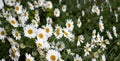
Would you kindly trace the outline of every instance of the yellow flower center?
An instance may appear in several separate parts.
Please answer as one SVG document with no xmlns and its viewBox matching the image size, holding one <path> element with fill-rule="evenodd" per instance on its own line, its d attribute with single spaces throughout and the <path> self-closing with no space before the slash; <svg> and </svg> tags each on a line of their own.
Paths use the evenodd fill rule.
<svg viewBox="0 0 120 61">
<path fill-rule="evenodd" d="M 4 35 L 5 34 L 3 30 L 1 33 L 1 35 Z"/>
<path fill-rule="evenodd" d="M 60 28 L 57 28 L 56 33 L 57 37 L 60 33 Z"/>
<path fill-rule="evenodd" d="M 19 11 L 19 6 L 16 6 L 16 10 Z"/>
<path fill-rule="evenodd" d="M 86 51 L 88 52 L 89 51 L 89 47 L 86 47 Z"/>
<path fill-rule="evenodd" d="M 28 57 L 26 60 L 27 61 L 31 61 Z"/>
<path fill-rule="evenodd" d="M 71 26 L 70 22 L 69 24 L 68 22 L 68 28 L 72 27 Z"/>
<path fill-rule="evenodd" d="M 64 33 L 67 37 L 68 35 L 68 33 L 64 31 Z"/>
<path fill-rule="evenodd" d="M 33 30 L 29 29 L 28 32 L 30 34 L 34 33 L 33 32 Z"/>
<path fill-rule="evenodd" d="M 49 28 L 46 28 L 46 32 L 49 33 L 50 29 L 49 31 Z"/>
<path fill-rule="evenodd" d="M 27 14 L 28 13 L 24 12 L 24 16 L 27 16 Z"/>
<path fill-rule="evenodd" d="M 51 55 L 50 58 L 50 59 L 55 61 L 56 60 L 56 56 L 55 55 Z"/>
<path fill-rule="evenodd" d="M 10 22 L 11 24 L 15 24 L 15 20 L 11 20 Z"/>
<path fill-rule="evenodd" d="M 62 47 L 60 43 L 58 46 L 58 48 L 61 48 Z"/>
<path fill-rule="evenodd" d="M 44 36 L 44 35 L 40 33 L 39 36 L 41 38 L 45 37 Z"/>
<path fill-rule="evenodd" d="M 16 31 L 15 36 L 18 37 L 18 33 Z"/>
<path fill-rule="evenodd" d="M 38 43 L 38 46 L 41 47 L 43 45 L 40 43 Z"/>
</svg>

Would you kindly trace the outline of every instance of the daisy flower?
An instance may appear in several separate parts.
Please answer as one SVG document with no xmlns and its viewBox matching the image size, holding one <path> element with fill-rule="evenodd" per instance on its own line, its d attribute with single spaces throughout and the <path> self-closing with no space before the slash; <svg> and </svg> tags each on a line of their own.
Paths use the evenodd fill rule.
<svg viewBox="0 0 120 61">
<path fill-rule="evenodd" d="M 65 48 L 65 44 L 61 41 L 58 41 L 56 44 L 56 50 L 61 51 Z"/>
<path fill-rule="evenodd" d="M 77 53 L 75 58 L 74 56 L 74 61 L 82 61 L 82 59 Z"/>
<path fill-rule="evenodd" d="M 11 46 L 16 44 L 15 40 L 13 38 L 9 37 L 7 38 Z"/>
<path fill-rule="evenodd" d="M 3 40 L 6 38 L 6 32 L 4 28 L 0 28 L 0 39 Z"/>
<path fill-rule="evenodd" d="M 100 15 L 100 11 L 99 7 L 94 4 L 92 7 L 92 12 L 98 14 L 96 15 Z"/>
<path fill-rule="evenodd" d="M 15 17 L 10 16 L 8 21 L 9 21 L 10 24 L 14 27 L 18 27 L 19 25 L 15 18 Z"/>
<path fill-rule="evenodd" d="M 117 38 L 116 28 L 117 27 L 113 26 L 113 33 L 116 38 Z"/>
<path fill-rule="evenodd" d="M 32 25 L 26 25 L 24 28 L 24 35 L 27 37 L 31 38 L 35 38 L 37 33 L 37 29 Z"/>
<path fill-rule="evenodd" d="M 25 54 L 26 58 L 26 61 L 35 61 L 34 58 L 35 57 L 30 56 L 32 55 L 27 53 Z"/>
<path fill-rule="evenodd" d="M 49 24 L 45 24 L 47 25 L 42 27 L 44 28 L 46 33 L 48 37 L 51 37 L 53 32 L 53 29 L 51 25 Z"/>
<path fill-rule="evenodd" d="M 96 30 L 94 29 L 92 33 L 92 38 L 96 38 Z"/>
<path fill-rule="evenodd" d="M 104 29 L 104 25 L 101 19 L 100 18 L 99 24 L 99 28 L 102 33 Z"/>
<path fill-rule="evenodd" d="M 113 38 L 110 32 L 108 31 L 106 31 L 107 35 L 110 40 L 114 39 Z"/>
<path fill-rule="evenodd" d="M 46 18 L 47 24 L 52 24 L 53 23 L 52 18 L 48 17 Z"/>
<path fill-rule="evenodd" d="M 101 61 L 106 61 L 106 58 L 104 54 L 103 53 Z"/>
<path fill-rule="evenodd" d="M 21 39 L 21 35 L 18 31 L 14 29 L 13 31 L 12 29 L 12 32 L 13 36 L 17 39 L 15 40 L 20 40 Z"/>
<path fill-rule="evenodd" d="M 18 18 L 19 24 L 21 27 L 25 27 L 26 24 L 25 23 L 26 21 L 24 17 L 23 16 L 19 16 Z"/>
<path fill-rule="evenodd" d="M 96 46 L 96 40 L 95 39 L 91 39 L 91 48 L 97 47 Z"/>
<path fill-rule="evenodd" d="M 3 0 L 0 0 L 0 9 L 3 9 L 4 5 Z"/>
<path fill-rule="evenodd" d="M 35 15 L 35 17 L 34 17 L 37 22 L 41 21 L 40 20 L 39 14 L 37 13 L 39 13 L 38 11 Z"/>
<path fill-rule="evenodd" d="M 47 35 L 44 29 L 39 28 L 37 34 L 37 39 L 41 41 L 47 41 L 48 39 Z"/>
<path fill-rule="evenodd" d="M 16 2 L 16 0 L 4 0 L 5 4 L 10 6 L 14 6 Z"/>
<path fill-rule="evenodd" d="M 11 60 L 18 61 L 19 60 L 20 54 L 19 50 L 15 45 L 11 45 L 13 46 L 9 49 L 10 57 L 13 59 Z"/>
<path fill-rule="evenodd" d="M 68 29 L 68 30 L 72 31 L 74 27 L 72 19 L 67 19 L 66 26 Z"/>
<path fill-rule="evenodd" d="M 85 11 L 83 9 L 82 11 L 82 16 L 86 15 L 85 14 Z"/>
<path fill-rule="evenodd" d="M 109 44 L 109 42 L 106 38 L 106 40 L 104 40 L 103 35 L 102 37 L 99 44 L 100 44 L 101 47 L 104 52 L 105 47 L 106 49 L 106 44 Z"/>
<path fill-rule="evenodd" d="M 89 43 L 87 43 L 86 46 L 83 47 L 85 48 L 84 51 L 85 52 L 84 56 L 86 56 L 90 54 L 89 52 L 91 51 L 91 48 Z"/>
<path fill-rule="evenodd" d="M 62 6 L 62 11 L 65 12 L 66 12 L 67 8 L 67 6 L 65 5 Z"/>
<path fill-rule="evenodd" d="M 45 0 L 38 0 L 38 3 L 40 7 L 43 7 Z"/>
<path fill-rule="evenodd" d="M 25 21 L 27 21 L 29 19 L 28 15 L 29 17 L 28 11 L 25 9 L 23 9 L 22 16 L 23 16 Z"/>
<path fill-rule="evenodd" d="M 27 2 L 28 6 L 30 9 L 30 10 L 34 10 L 34 7 L 32 3 L 31 2 Z"/>
<path fill-rule="evenodd" d="M 84 37 L 83 35 L 79 35 L 78 37 L 77 46 L 80 46 L 80 42 L 83 43 Z"/>
<path fill-rule="evenodd" d="M 80 19 L 79 17 L 77 23 L 78 28 L 80 28 L 82 24 L 81 20 Z"/>
<path fill-rule="evenodd" d="M 37 47 L 42 49 L 45 48 L 44 42 L 39 40 L 36 40 L 36 43 Z"/>
<path fill-rule="evenodd" d="M 54 11 L 54 15 L 55 17 L 59 17 L 60 15 L 60 10 L 57 8 L 55 8 Z"/>
<path fill-rule="evenodd" d="M 58 40 L 59 39 L 63 36 L 62 28 L 61 27 L 57 25 L 56 27 L 55 25 L 55 30 L 54 34 Z"/>
<path fill-rule="evenodd" d="M 52 2 L 50 1 L 46 1 L 46 8 L 52 9 L 53 7 Z"/>
<path fill-rule="evenodd" d="M 59 52 L 54 50 L 48 50 L 48 51 L 46 55 L 46 59 L 49 61 L 57 61 L 61 56 Z"/>
<path fill-rule="evenodd" d="M 15 8 L 15 10 L 17 14 L 21 14 L 22 12 L 22 5 L 19 5 L 21 4 L 17 2 Z"/>
<path fill-rule="evenodd" d="M 99 33 L 97 33 L 97 35 L 95 39 L 97 40 L 94 42 L 100 42 L 100 39 L 101 37 Z"/>
<path fill-rule="evenodd" d="M 70 42 L 74 42 L 75 38 L 75 35 L 71 33 L 70 33 L 68 38 Z"/>
<path fill-rule="evenodd" d="M 70 32 L 67 28 L 63 28 L 63 33 L 64 37 L 69 38 L 70 34 Z"/>
<path fill-rule="evenodd" d="M 34 20 L 32 20 L 32 25 L 36 27 L 37 29 L 39 25 L 38 26 L 38 21 Z"/>
</svg>

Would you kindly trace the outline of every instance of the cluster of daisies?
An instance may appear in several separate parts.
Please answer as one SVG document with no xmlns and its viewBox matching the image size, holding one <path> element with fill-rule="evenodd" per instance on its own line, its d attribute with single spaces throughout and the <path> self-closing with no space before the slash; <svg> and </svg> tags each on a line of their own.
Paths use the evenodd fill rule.
<svg viewBox="0 0 120 61">
<path fill-rule="evenodd" d="M 63 28 L 58 22 L 58 24 L 56 23 L 54 27 L 53 25 L 54 21 L 53 21 L 52 17 L 48 16 L 44 19 L 46 19 L 46 24 L 41 26 L 39 25 L 43 24 L 41 22 L 41 18 L 39 12 L 40 12 L 39 9 L 42 9 L 43 12 L 45 12 L 50 9 L 50 10 L 54 9 L 53 10 L 52 12 L 55 18 L 60 18 L 61 14 L 61 12 L 64 13 L 67 11 L 67 5 L 62 5 L 61 9 L 59 8 L 53 8 L 53 4 L 52 1 L 42 0 L 36 0 L 32 2 L 28 1 L 29 2 L 25 2 L 27 6 L 26 9 L 23 4 L 22 6 L 22 1 L 12 0 L 0 0 L 0 11 L 1 9 L 0 17 L 4 19 L 5 20 L 0 20 L 0 25 L 4 25 L 5 26 L 0 26 L 0 39 L 4 44 L 6 39 L 9 43 L 10 43 L 11 47 L 9 50 L 9 58 L 10 56 L 11 60 L 18 61 L 21 56 L 20 51 L 20 49 L 22 49 L 26 48 L 26 45 L 23 44 L 25 43 L 19 44 L 18 41 L 21 41 L 22 38 L 29 38 L 29 41 L 33 40 L 35 41 L 33 41 L 36 47 L 36 51 L 39 51 L 36 53 L 39 53 L 40 59 L 44 61 L 66 61 L 62 58 L 68 57 L 66 56 L 70 55 L 72 56 L 74 61 L 80 61 L 85 60 L 84 56 L 85 57 L 90 55 L 92 57 L 91 60 L 94 61 L 100 60 L 105 61 L 106 61 L 106 57 L 104 53 L 103 52 L 107 49 L 107 45 L 111 44 L 110 43 L 109 40 L 113 40 L 113 37 L 118 37 L 116 27 L 114 26 L 113 25 L 111 33 L 109 30 L 104 30 L 105 26 L 104 28 L 103 16 L 100 16 L 100 12 L 104 11 L 103 10 L 102 7 L 100 10 L 100 7 L 95 4 L 92 6 L 91 7 L 91 11 L 94 15 L 94 12 L 99 18 L 98 25 L 99 30 L 98 33 L 96 29 L 95 29 L 90 33 L 93 34 L 89 36 L 91 36 L 91 40 L 87 42 L 84 43 L 86 44 L 82 47 L 81 47 L 83 44 L 86 38 L 85 38 L 84 34 L 81 34 L 77 36 L 74 34 L 75 24 L 74 20 L 69 18 L 70 19 L 65 19 L 66 21 L 65 25 Z M 72 48 L 66 49 L 66 45 L 65 42 L 76 43 L 75 47 L 76 46 L 83 49 L 84 54 L 83 56 L 72 51 Z M 34 54 L 28 53 L 26 50 L 25 56 L 25 60 L 28 61 L 34 61 L 37 59 L 33 58 L 36 56 Z M 76 23 L 78 28 L 80 29 L 82 26 L 82 24 L 81 17 L 78 17 Z M 100 34 L 104 32 L 106 31 L 107 37 L 109 38 L 104 38 L 104 36 Z M 110 11 L 112 11 L 111 6 L 108 0 L 106 0 L 106 2 L 109 6 L 110 7 Z M 118 15 L 119 14 L 115 13 L 116 22 L 118 22 Z M 65 57 L 62 57 L 63 51 L 65 51 L 67 52 Z M 77 6 L 79 9 L 80 5 L 79 0 L 77 0 Z M 10 28 L 6 27 L 7 26 L 2 23 L 6 23 L 4 22 L 8 23 L 8 24 Z M 82 14 L 83 17 L 85 15 L 85 11 L 83 9 Z M 32 15 L 28 14 L 32 11 L 34 11 L 34 15 Z M 59 40 L 63 38 L 66 38 L 66 40 L 56 41 L 54 40 Z M 61 4 L 62 0 L 58 0 L 59 4 Z M 5 61 L 4 57 L 1 61 Z M 29 17 L 34 16 L 32 19 Z M 98 2 L 95 0 L 94 0 L 94 2 Z M 51 38 L 53 38 L 54 37 L 53 41 Z M 26 41 L 25 39 L 24 41 Z M 84 2 L 85 4 L 85 1 Z M 67 40 L 69 41 L 66 41 Z M 79 53 L 79 50 L 78 51 Z"/>
</svg>

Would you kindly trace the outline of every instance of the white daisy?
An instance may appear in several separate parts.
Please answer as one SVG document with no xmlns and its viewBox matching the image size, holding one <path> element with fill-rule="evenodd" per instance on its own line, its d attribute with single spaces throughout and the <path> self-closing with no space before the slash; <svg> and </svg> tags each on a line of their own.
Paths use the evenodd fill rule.
<svg viewBox="0 0 120 61">
<path fill-rule="evenodd" d="M 84 37 L 83 35 L 79 35 L 78 37 L 77 46 L 80 46 L 80 42 L 83 43 Z"/>
<path fill-rule="evenodd" d="M 19 24 L 21 27 L 25 27 L 26 24 L 25 23 L 26 21 L 24 17 L 23 16 L 19 16 L 19 18 L 18 16 Z"/>
<path fill-rule="evenodd" d="M 57 8 L 55 8 L 54 11 L 54 15 L 55 17 L 59 17 L 60 15 L 60 10 Z"/>
<path fill-rule="evenodd" d="M 94 4 L 92 7 L 92 12 L 98 14 L 96 15 L 100 15 L 100 11 L 99 7 Z"/>
<path fill-rule="evenodd" d="M 81 20 L 80 19 L 79 17 L 77 23 L 78 28 L 80 28 L 82 24 Z"/>
<path fill-rule="evenodd" d="M 18 27 L 19 25 L 15 18 L 11 16 L 9 18 L 9 23 L 14 27 Z"/>
<path fill-rule="evenodd" d="M 16 0 L 4 0 L 5 4 L 10 6 L 14 6 L 16 2 Z"/>
<path fill-rule="evenodd" d="M 104 30 L 104 25 L 101 19 L 100 18 L 99 24 L 99 28 L 102 33 Z"/>
<path fill-rule="evenodd" d="M 96 38 L 96 30 L 94 29 L 92 33 L 92 38 Z"/>
<path fill-rule="evenodd" d="M 12 60 L 17 61 L 19 60 L 20 54 L 19 50 L 15 45 L 11 45 L 13 46 L 9 49 L 10 56 Z"/>
<path fill-rule="evenodd" d="M 38 21 L 34 20 L 32 20 L 32 25 L 36 27 L 37 29 L 39 25 L 38 26 Z"/>
<path fill-rule="evenodd" d="M 104 54 L 103 53 L 101 61 L 106 61 L 106 58 Z"/>
<path fill-rule="evenodd" d="M 72 19 L 67 19 L 66 26 L 68 29 L 68 30 L 72 31 L 74 27 Z"/>
<path fill-rule="evenodd" d="M 39 14 L 37 13 L 39 13 L 38 11 L 35 15 L 35 17 L 34 17 L 37 22 L 41 21 L 40 20 Z"/>
<path fill-rule="evenodd" d="M 27 37 L 31 38 L 35 38 L 37 33 L 37 29 L 32 25 L 26 25 L 24 28 L 24 35 Z"/>
<path fill-rule="evenodd" d="M 3 0 L 0 0 L 0 9 L 3 9 L 4 5 L 4 4 Z"/>
<path fill-rule="evenodd" d="M 87 42 L 86 46 L 84 46 L 85 49 L 84 50 L 85 54 L 83 55 L 86 56 L 90 54 L 89 52 L 91 51 L 91 49 L 90 44 Z"/>
<path fill-rule="evenodd" d="M 86 11 L 82 10 L 82 16 L 85 16 L 85 12 Z"/>
<path fill-rule="evenodd" d="M 15 10 L 17 14 L 21 14 L 22 12 L 22 5 L 19 5 L 21 4 L 17 2 L 15 8 Z"/>
<path fill-rule="evenodd" d="M 100 42 L 100 39 L 101 37 L 99 33 L 97 33 L 97 35 L 95 39 L 97 40 L 94 42 Z"/>
<path fill-rule="evenodd" d="M 57 61 L 61 56 L 59 52 L 54 50 L 48 50 L 48 51 L 46 55 L 46 59 L 49 61 Z"/>
<path fill-rule="evenodd" d="M 65 5 L 62 6 L 62 11 L 65 12 L 66 12 L 67 8 L 67 6 Z"/>
<path fill-rule="evenodd" d="M 3 40 L 6 38 L 6 32 L 4 28 L 0 28 L 0 39 Z"/>
<path fill-rule="evenodd" d="M 58 41 L 56 44 L 56 50 L 61 51 L 65 48 L 65 44 L 61 41 Z"/>
<path fill-rule="evenodd" d="M 53 7 L 52 2 L 50 1 L 46 1 L 46 8 L 52 9 Z"/>
<path fill-rule="evenodd" d="M 82 59 L 77 53 L 75 58 L 74 56 L 74 61 L 82 61 Z"/>
<path fill-rule="evenodd" d="M 63 33 L 64 37 L 69 38 L 71 33 L 70 32 L 67 28 L 63 28 Z"/>
<path fill-rule="evenodd" d="M 9 37 L 7 38 L 11 46 L 16 44 L 15 40 L 13 38 Z"/>
<path fill-rule="evenodd" d="M 108 38 L 111 40 L 113 39 L 113 38 L 110 32 L 108 31 L 106 31 L 107 33 Z"/>
<path fill-rule="evenodd" d="M 30 9 L 30 10 L 34 10 L 34 7 L 32 3 L 31 2 L 27 2 L 28 6 Z"/>
<path fill-rule="evenodd" d="M 113 33 L 116 38 L 117 38 L 116 28 L 117 27 L 113 26 Z"/>
<path fill-rule="evenodd" d="M 42 27 L 44 28 L 46 33 L 48 37 L 51 37 L 53 32 L 53 29 L 51 25 L 49 24 L 45 24 L 47 25 Z"/>
<path fill-rule="evenodd" d="M 23 16 L 25 21 L 27 21 L 29 19 L 28 15 L 29 17 L 28 11 L 25 9 L 23 9 L 22 16 Z"/>
<path fill-rule="evenodd" d="M 46 18 L 47 24 L 52 24 L 53 20 L 52 22 L 52 18 L 48 17 Z"/>
<path fill-rule="evenodd" d="M 34 58 L 35 57 L 30 56 L 32 55 L 27 53 L 25 54 L 26 58 L 26 61 L 35 61 Z"/>
<path fill-rule="evenodd" d="M 75 40 L 75 35 L 71 33 L 70 33 L 68 38 L 70 42 L 74 42 Z"/>
<path fill-rule="evenodd" d="M 14 29 L 13 31 L 12 29 L 12 32 L 13 36 L 17 39 L 15 40 L 20 40 L 21 39 L 21 35 L 18 31 Z"/>
<path fill-rule="evenodd" d="M 45 47 L 44 42 L 39 40 L 36 40 L 36 44 L 38 48 L 44 49 Z"/>
<path fill-rule="evenodd" d="M 47 35 L 44 29 L 39 28 L 37 34 L 37 39 L 41 41 L 47 41 L 48 39 Z"/>
<path fill-rule="evenodd" d="M 62 29 L 61 27 L 57 25 L 56 27 L 55 25 L 55 30 L 54 35 L 55 35 L 57 39 L 59 39 L 63 36 Z"/>
</svg>

